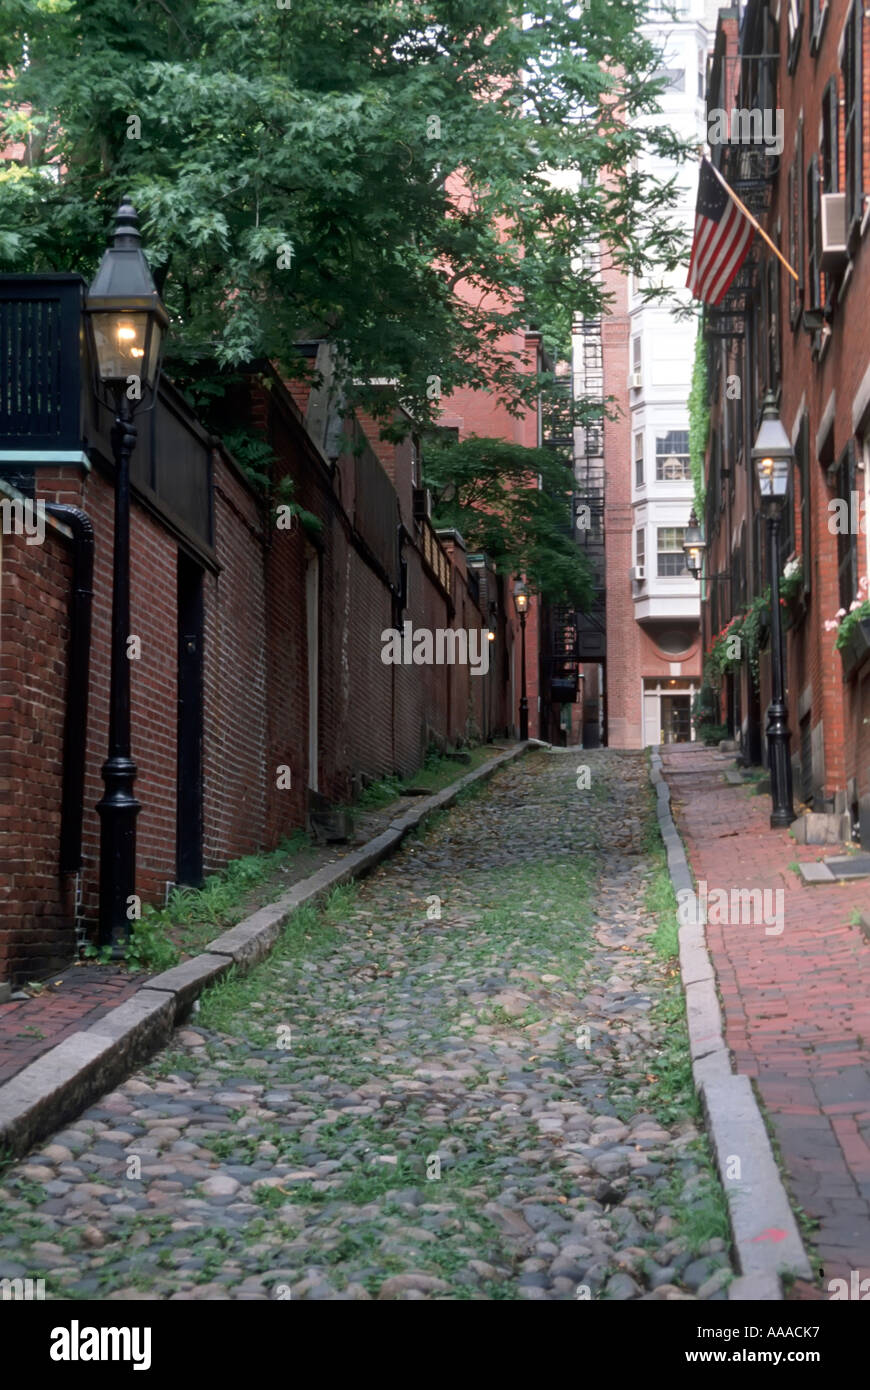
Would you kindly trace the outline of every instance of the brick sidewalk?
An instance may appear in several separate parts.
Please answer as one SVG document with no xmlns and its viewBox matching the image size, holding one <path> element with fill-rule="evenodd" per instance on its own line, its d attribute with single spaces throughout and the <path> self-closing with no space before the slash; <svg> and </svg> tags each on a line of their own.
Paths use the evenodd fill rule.
<svg viewBox="0 0 870 1390">
<path fill-rule="evenodd" d="M 798 846 L 788 832 L 769 829 L 770 798 L 724 781 L 734 757 L 694 745 L 661 748 L 664 775 L 671 790 L 673 812 L 697 880 L 706 880 L 709 894 L 716 888 L 784 889 L 784 929 L 780 935 L 766 934 L 764 925 L 707 925 L 707 939 L 723 1004 L 726 1036 L 737 1070 L 753 1078 L 775 1132 L 793 1201 L 821 1223 L 813 1239 L 824 1270 L 822 1285 L 855 1269 L 870 1278 L 870 946 L 860 927 L 849 923 L 855 909 L 870 913 L 870 879 L 847 884 L 805 885 L 788 864 L 836 853 L 836 847 Z"/>
<path fill-rule="evenodd" d="M 131 974 L 116 969 L 90 964 L 70 967 L 50 977 L 41 993 L 25 1000 L 13 1000 L 0 1005 L 0 1084 L 6 1081 L 46 1051 L 80 1029 L 87 1028 L 135 992 L 147 976 L 143 973 Z"/>
</svg>

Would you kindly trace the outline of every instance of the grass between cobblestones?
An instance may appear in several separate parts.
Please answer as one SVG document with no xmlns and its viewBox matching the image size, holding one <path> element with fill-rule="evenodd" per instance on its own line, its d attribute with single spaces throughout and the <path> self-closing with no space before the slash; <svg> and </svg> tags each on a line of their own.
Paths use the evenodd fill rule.
<svg viewBox="0 0 870 1390">
<path fill-rule="evenodd" d="M 610 804 L 619 784 L 596 773 L 595 793 L 566 841 L 558 817 L 576 812 L 573 769 L 567 792 L 554 769 L 542 778 L 543 792 L 523 770 L 506 774 L 508 785 L 538 791 L 522 816 L 544 814 L 542 836 L 495 852 L 492 862 L 475 852 L 482 828 L 495 810 L 495 845 L 505 846 L 509 794 L 479 807 L 479 785 L 407 840 L 397 857 L 362 884 L 342 887 L 288 919 L 273 953 L 245 976 L 234 971 L 204 994 L 191 1023 L 202 1040 L 161 1054 L 138 1077 L 130 1116 L 86 1116 L 58 1143 L 69 1146 L 87 1181 L 116 1187 L 122 1210 L 98 1218 L 45 1219 L 39 1213 L 49 1194 L 17 1169 L 1 1177 L 0 1263 L 14 1241 L 15 1255 L 40 1270 L 42 1243 L 70 1268 L 44 1270 L 50 1297 L 104 1297 L 128 1289 L 168 1296 L 179 1288 L 227 1288 L 260 1275 L 264 1288 L 292 1283 L 294 1300 L 312 1265 L 340 1293 L 352 1285 L 377 1298 L 384 1279 L 412 1270 L 441 1283 L 449 1298 L 512 1299 L 525 1296 L 531 1264 L 520 1259 L 503 1224 L 505 1213 L 565 1211 L 574 1243 L 599 1232 L 595 1297 L 638 1296 L 607 1291 L 627 1266 L 641 1279 L 676 1257 L 659 1248 L 670 1239 L 689 1258 L 729 1239 L 725 1202 L 698 1122 L 677 956 L 676 905 L 650 800 L 641 792 L 638 843 L 609 860 Z M 670 1130 L 670 1144 L 642 1142 L 649 1174 L 634 1180 L 633 1202 L 601 1195 L 611 1184 L 590 1170 L 587 1138 L 641 1115 Z M 153 1125 L 173 1127 L 173 1101 L 199 1097 L 188 1111 L 197 1159 L 158 1155 L 154 1176 L 125 1182 L 119 1141 L 99 1142 L 105 1128 L 130 1129 L 135 1153 Z M 188 1175 L 170 1213 L 128 1206 L 157 1176 L 160 1160 Z M 234 1216 L 233 1203 L 208 1210 L 202 1183 L 215 1174 L 237 1175 L 245 1185 Z M 609 975 L 624 974 L 631 998 L 650 997 L 640 1013 L 630 1001 L 614 1007 L 608 989 Z M 570 1129 L 552 1137 L 548 1127 L 564 1102 L 565 1118 L 586 1109 L 576 1146 Z M 574 1037 L 589 1007 L 595 1036 L 591 1054 Z M 89 1249 L 94 1219 L 108 1228 L 105 1244 Z M 666 1216 L 668 1235 L 653 1234 L 653 1221 Z M 598 929 L 630 933 L 601 943 Z M 436 901 L 444 915 L 430 919 L 426 905 Z"/>
</svg>

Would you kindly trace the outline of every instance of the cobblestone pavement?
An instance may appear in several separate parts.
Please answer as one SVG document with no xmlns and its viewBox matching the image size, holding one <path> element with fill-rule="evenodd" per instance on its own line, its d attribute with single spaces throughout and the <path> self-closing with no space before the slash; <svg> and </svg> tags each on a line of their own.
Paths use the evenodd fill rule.
<svg viewBox="0 0 870 1390">
<path fill-rule="evenodd" d="M 131 972 L 125 968 L 77 962 L 39 982 L 31 997 L 21 988 L 8 1001 L 0 1001 L 0 1085 L 75 1032 L 84 1031 L 135 993 L 150 977 L 162 970 Z M 287 856 L 279 870 L 207 933 L 212 937 L 235 924 L 268 899 L 268 882 L 274 887 L 273 897 L 361 846 L 387 828 L 390 820 L 408 810 L 408 801 L 399 798 L 375 810 L 354 810 L 354 829 L 346 844 L 310 845 Z M 199 949 L 194 947 L 192 951 L 182 951 L 183 958 Z M 74 943 L 70 942 L 70 955 L 74 955 Z M 492 745 L 491 754 L 501 751 Z"/>
<path fill-rule="evenodd" d="M 857 920 L 862 913 L 870 915 L 870 880 L 808 886 L 796 872 L 797 861 L 812 861 L 837 852 L 834 847 L 797 845 L 788 832 L 769 828 L 770 799 L 724 783 L 724 772 L 734 759 L 693 745 L 663 749 L 663 771 L 672 789 L 674 811 L 696 877 L 713 889 L 752 888 L 782 891 L 782 930 L 777 935 L 752 922 L 708 925 L 707 939 L 723 1001 L 726 1036 L 737 1070 L 753 1077 L 774 1129 L 792 1199 L 819 1223 L 812 1237 L 824 1283 L 870 1268 L 870 945 Z"/>
<path fill-rule="evenodd" d="M 442 816 L 355 890 L 340 890 L 324 913 L 298 912 L 276 952 L 251 975 L 220 984 L 162 1054 L 0 1179 L 0 1277 L 45 1277 L 49 1296 L 120 1299 L 725 1298 L 730 1275 L 724 1202 L 694 1110 L 678 975 L 667 949 L 670 927 L 652 911 L 672 904 L 655 835 L 645 756 L 604 751 L 529 755 Z M 579 759 L 591 767 L 591 788 L 577 789 Z"/>
</svg>

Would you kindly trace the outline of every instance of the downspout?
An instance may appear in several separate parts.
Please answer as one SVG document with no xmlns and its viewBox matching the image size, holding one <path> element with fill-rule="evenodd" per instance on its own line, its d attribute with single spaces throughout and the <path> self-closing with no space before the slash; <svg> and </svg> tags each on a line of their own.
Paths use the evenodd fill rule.
<svg viewBox="0 0 870 1390">
<path fill-rule="evenodd" d="M 70 624 L 62 783 L 60 849 L 60 873 L 74 873 L 82 867 L 82 836 L 93 586 L 94 532 L 92 522 L 86 513 L 76 506 L 46 501 L 45 511 L 72 531 L 73 569 L 69 611 Z"/>
</svg>

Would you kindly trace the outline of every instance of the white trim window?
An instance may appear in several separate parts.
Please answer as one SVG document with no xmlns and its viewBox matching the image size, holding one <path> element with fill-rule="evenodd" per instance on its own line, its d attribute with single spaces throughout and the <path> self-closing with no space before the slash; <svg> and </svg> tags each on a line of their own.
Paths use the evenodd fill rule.
<svg viewBox="0 0 870 1390">
<path fill-rule="evenodd" d="M 686 561 L 683 546 L 686 527 L 669 526 L 657 528 L 657 577 L 681 577 L 686 571 Z"/>
<path fill-rule="evenodd" d="M 870 581 L 870 435 L 866 435 L 862 440 L 862 458 L 864 469 L 864 505 L 863 509 L 864 535 L 863 575 Z M 867 589 L 863 588 L 858 598 L 867 598 Z M 859 579 L 863 576 L 859 574 Z"/>
<path fill-rule="evenodd" d="M 656 435 L 656 481 L 691 481 L 688 429 L 669 430 L 665 435 Z"/>
<path fill-rule="evenodd" d="M 644 433 L 641 431 L 635 433 L 634 440 L 635 487 L 640 488 L 644 486 L 645 480 L 644 441 Z"/>
</svg>

